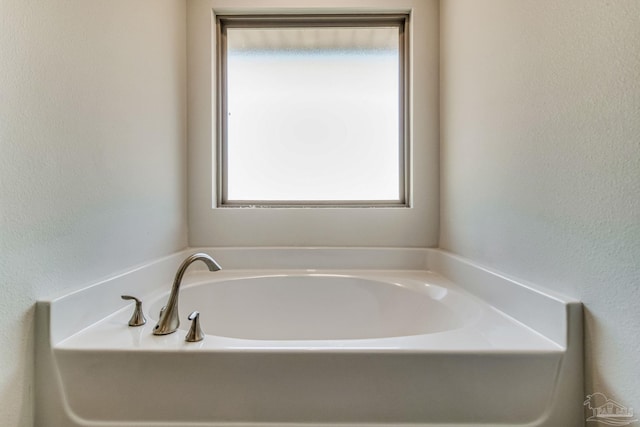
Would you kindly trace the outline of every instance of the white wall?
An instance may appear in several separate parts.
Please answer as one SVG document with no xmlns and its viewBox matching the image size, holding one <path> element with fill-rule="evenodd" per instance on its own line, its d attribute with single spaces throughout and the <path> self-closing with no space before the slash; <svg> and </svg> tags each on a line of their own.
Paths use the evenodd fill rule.
<svg viewBox="0 0 640 427">
<path fill-rule="evenodd" d="M 583 299 L 586 309 L 586 393 L 599 391 L 628 406 L 640 409 L 640 337 L 640 125 L 640 2 L 636 0 L 443 0 L 441 7 L 442 159 L 441 246 L 504 272 Z"/>
<path fill-rule="evenodd" d="M 33 425 L 33 305 L 36 299 L 74 289 L 129 266 L 176 251 L 186 246 L 186 182 L 185 159 L 186 110 L 185 5 L 183 0 L 51 0 L 0 0 L 0 343 L 0 425 L 7 427 Z"/>
</svg>

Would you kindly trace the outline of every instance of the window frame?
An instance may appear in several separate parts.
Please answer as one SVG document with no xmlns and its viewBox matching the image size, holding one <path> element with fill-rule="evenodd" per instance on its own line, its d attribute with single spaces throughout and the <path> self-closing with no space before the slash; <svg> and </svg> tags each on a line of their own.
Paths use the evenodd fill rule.
<svg viewBox="0 0 640 427">
<path fill-rule="evenodd" d="M 410 58 L 409 33 L 410 13 L 355 13 L 351 14 L 215 14 L 216 41 L 216 71 L 215 82 L 217 89 L 215 146 L 217 161 L 216 174 L 212 176 L 216 208 L 240 208 L 244 207 L 259 208 L 338 208 L 342 207 L 361 208 L 411 208 L 411 166 L 410 117 L 409 113 L 410 87 L 409 64 Z M 398 134 L 399 185 L 398 200 L 229 200 L 227 194 L 228 182 L 227 175 L 228 167 L 227 158 L 228 128 L 227 105 L 226 28 L 346 27 L 351 27 L 372 27 L 393 26 L 398 28 L 399 57 L 398 108 L 399 119 Z"/>
<path fill-rule="evenodd" d="M 438 245 L 440 215 L 439 138 L 440 109 L 439 90 L 439 0 L 189 0 L 186 4 L 186 93 L 185 127 L 179 136 L 187 140 L 186 148 L 175 155 L 183 158 L 184 180 L 175 184 L 187 190 L 185 211 L 188 216 L 188 242 L 191 247 L 430 247 Z M 218 165 L 215 141 L 217 132 L 216 41 L 216 15 L 271 14 L 347 14 L 408 13 L 410 24 L 407 34 L 411 53 L 409 64 L 409 108 L 411 148 L 411 166 L 410 170 L 411 206 L 406 208 L 364 208 L 352 207 L 318 208 L 289 208 L 217 207 L 214 180 Z"/>
</svg>

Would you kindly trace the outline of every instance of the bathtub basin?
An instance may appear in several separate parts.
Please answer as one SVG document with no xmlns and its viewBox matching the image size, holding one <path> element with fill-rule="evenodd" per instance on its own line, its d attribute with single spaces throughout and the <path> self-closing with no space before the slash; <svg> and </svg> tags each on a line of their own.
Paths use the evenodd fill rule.
<svg viewBox="0 0 640 427">
<path fill-rule="evenodd" d="M 477 318 L 480 306 L 459 293 L 440 286 L 405 279 L 403 283 L 341 274 L 294 274 L 247 277 L 207 282 L 185 287 L 180 294 L 180 311 L 186 314 L 199 309 L 202 328 L 206 333 L 216 336 L 253 340 L 338 340 L 384 338 L 428 334 L 457 329 Z M 167 301 L 168 293 L 156 299 L 150 306 L 151 320 L 158 321 L 155 315 Z M 183 321 L 181 329 L 188 330 L 189 324 Z"/>
<path fill-rule="evenodd" d="M 144 327 L 127 327 L 132 308 L 118 298 L 146 276 L 137 274 L 119 276 L 108 286 L 94 286 L 82 292 L 39 305 L 39 318 L 51 321 L 39 329 L 42 348 L 37 364 L 39 401 L 35 417 L 49 427 L 179 427 L 192 426 L 293 427 L 350 425 L 384 427 L 405 425 L 431 427 L 487 426 L 570 427 L 580 425 L 582 397 L 580 346 L 574 338 L 569 347 L 569 332 L 575 337 L 580 305 L 522 287 L 512 290 L 505 278 L 481 278 L 484 285 L 473 293 L 436 271 L 413 269 L 231 269 L 218 272 L 194 271 L 186 274 L 178 305 L 182 322 L 178 332 L 163 336 L 151 335 L 160 309 L 167 299 L 172 268 L 167 267 L 163 285 L 138 288 L 149 321 Z M 185 318 L 192 310 L 200 310 L 205 339 L 195 344 L 183 341 L 190 323 Z M 466 282 L 465 267 L 459 264 L 451 274 Z M 105 303 L 92 311 L 82 302 Z M 522 317 L 503 311 L 513 306 Z M 120 307 L 101 318 L 99 313 L 113 308 Z M 174 268 L 180 257 L 168 264 Z M 492 288 L 491 295 L 481 294 Z"/>
</svg>

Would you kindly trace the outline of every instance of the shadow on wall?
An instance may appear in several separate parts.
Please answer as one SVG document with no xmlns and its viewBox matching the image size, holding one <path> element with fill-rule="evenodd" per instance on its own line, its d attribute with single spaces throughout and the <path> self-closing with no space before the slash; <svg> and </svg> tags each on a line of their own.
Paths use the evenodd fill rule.
<svg viewBox="0 0 640 427">
<path fill-rule="evenodd" d="M 603 373 L 599 362 L 600 358 L 597 356 L 612 350 L 606 348 L 607 344 L 606 333 L 605 329 L 597 317 L 585 305 L 583 309 L 584 341 L 585 397 L 585 419 L 593 417 L 592 408 L 588 404 L 593 404 L 593 400 L 596 396 L 601 398 L 608 399 L 616 404 L 628 404 L 632 407 L 634 402 L 627 401 L 625 396 L 616 395 L 611 379 Z M 598 417 L 587 421 L 598 421 Z M 626 423 L 618 425 L 628 425 Z"/>
<path fill-rule="evenodd" d="M 0 392 L 0 402 L 4 402 L 0 407 L 0 418 L 10 423 L 5 427 L 28 427 L 33 425 L 34 374 L 32 369 L 34 365 L 34 353 L 35 331 L 34 327 L 35 305 L 31 305 L 19 318 L 15 319 L 15 324 L 10 326 L 9 334 L 19 337 L 18 339 L 6 337 L 7 341 L 21 343 L 15 348 L 7 349 L 13 356 L 14 361 L 10 363 L 3 363 L 5 369 L 12 366 L 16 368 L 12 371 L 5 373 L 6 377 Z"/>
<path fill-rule="evenodd" d="M 601 375 L 594 357 L 594 346 L 598 344 L 597 320 L 586 305 L 583 308 L 584 358 L 585 382 L 585 396 L 598 387 L 598 391 L 605 393 L 610 390 L 600 390 L 600 388 L 605 388 L 604 379 Z"/>
</svg>

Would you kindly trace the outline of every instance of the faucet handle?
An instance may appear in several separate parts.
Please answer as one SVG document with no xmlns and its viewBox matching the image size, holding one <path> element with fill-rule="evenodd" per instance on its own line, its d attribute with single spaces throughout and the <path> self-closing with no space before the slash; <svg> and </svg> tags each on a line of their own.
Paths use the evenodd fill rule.
<svg viewBox="0 0 640 427">
<path fill-rule="evenodd" d="M 190 342 L 198 342 L 204 340 L 204 334 L 200 326 L 199 315 L 201 314 L 197 311 L 193 311 L 187 318 L 192 321 L 190 329 L 185 337 L 185 341 Z"/>
<path fill-rule="evenodd" d="M 123 295 L 120 297 L 124 300 L 135 300 L 135 307 L 133 315 L 129 321 L 128 325 L 133 327 L 137 326 L 141 326 L 146 323 L 146 319 L 143 313 L 142 308 L 142 301 L 137 298 L 133 296 L 127 295 Z"/>
</svg>

